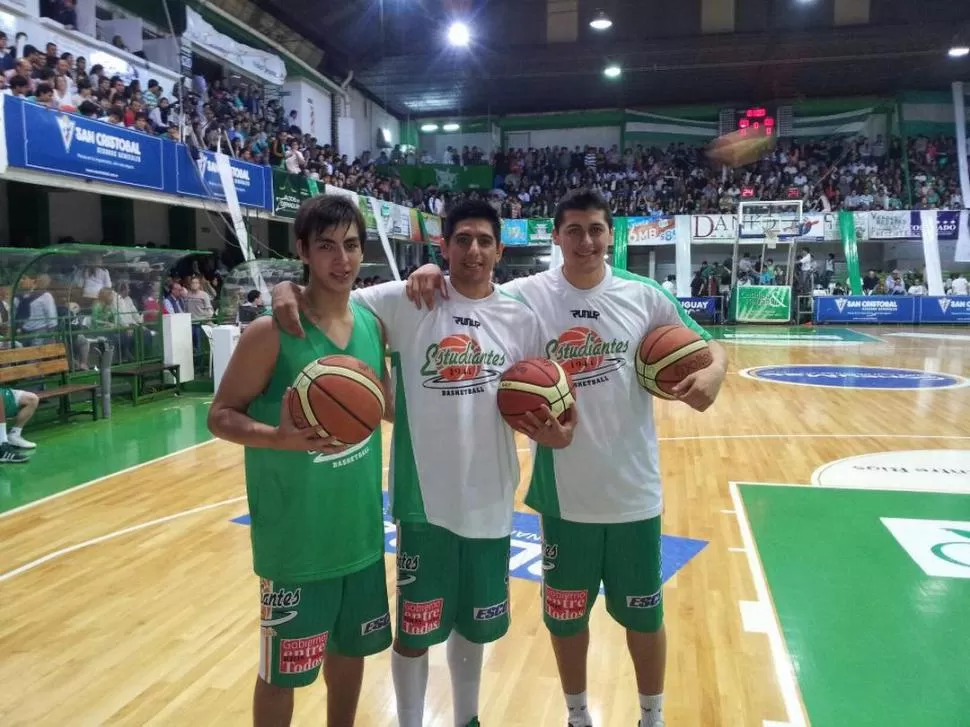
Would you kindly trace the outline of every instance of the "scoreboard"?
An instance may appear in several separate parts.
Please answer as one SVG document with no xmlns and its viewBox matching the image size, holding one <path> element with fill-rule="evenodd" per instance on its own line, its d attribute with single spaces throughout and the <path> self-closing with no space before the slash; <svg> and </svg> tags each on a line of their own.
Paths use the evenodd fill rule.
<svg viewBox="0 0 970 727">
<path fill-rule="evenodd" d="M 718 134 L 723 135 L 734 132 L 757 134 L 767 136 L 790 136 L 792 132 L 792 106 L 779 106 L 759 105 L 743 109 L 724 109 L 720 112 L 718 128 Z"/>
<path fill-rule="evenodd" d="M 777 128 L 776 117 L 774 112 L 763 106 L 759 106 L 746 109 L 738 112 L 737 125 L 737 130 L 744 134 L 749 131 L 758 132 L 766 136 L 770 136 L 777 135 Z"/>
</svg>

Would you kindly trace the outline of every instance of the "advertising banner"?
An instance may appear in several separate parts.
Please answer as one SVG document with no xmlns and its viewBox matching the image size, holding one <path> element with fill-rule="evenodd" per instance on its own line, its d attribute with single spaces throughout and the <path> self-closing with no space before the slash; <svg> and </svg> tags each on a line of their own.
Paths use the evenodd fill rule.
<svg viewBox="0 0 970 727">
<path fill-rule="evenodd" d="M 227 198 L 219 175 L 214 152 L 202 151 L 198 160 L 193 160 L 187 147 L 180 145 L 176 153 L 176 193 L 190 196 L 212 198 L 223 201 Z M 266 180 L 268 167 L 252 164 L 231 159 L 230 166 L 238 200 L 240 205 L 270 209 L 272 205 L 270 198 L 271 193 Z"/>
<path fill-rule="evenodd" d="M 5 99 L 8 150 L 10 164 L 42 171 L 149 189 L 160 192 L 166 191 L 162 139 L 78 115 L 55 112 L 35 104 Z M 22 164 L 17 164 L 17 146 L 22 152 Z"/>
<path fill-rule="evenodd" d="M 672 245 L 676 243 L 676 225 L 674 216 L 657 215 L 648 217 L 627 217 L 627 245 Z"/>
<path fill-rule="evenodd" d="M 917 298 L 917 322 L 922 323 L 970 323 L 970 296 L 953 296 L 949 297 L 935 296 L 926 296 Z"/>
<path fill-rule="evenodd" d="M 814 320 L 818 323 L 844 322 L 861 323 L 914 323 L 916 319 L 916 304 L 917 298 L 908 296 L 819 296 L 814 299 Z"/>
<path fill-rule="evenodd" d="M 730 307 L 730 318 L 737 322 L 789 322 L 791 315 L 792 289 L 786 286 L 749 286 L 736 286 L 732 292 Z"/>
<path fill-rule="evenodd" d="M 528 221 L 523 219 L 502 219 L 501 234 L 503 245 L 512 246 L 523 246 L 528 245 Z"/>
<path fill-rule="evenodd" d="M 528 241 L 530 245 L 536 245 L 551 244 L 553 227 L 553 220 L 549 218 L 528 219 Z"/>
<path fill-rule="evenodd" d="M 735 214 L 703 214 L 691 216 L 691 238 L 693 243 L 733 243 L 737 236 L 737 219 Z"/>
<path fill-rule="evenodd" d="M 293 219 L 303 201 L 313 196 L 305 176 L 298 174 L 291 174 L 279 169 L 272 169 L 273 189 L 273 211 L 275 216 Z"/>
<path fill-rule="evenodd" d="M 869 239 L 875 240 L 886 239 L 908 239 L 912 237 L 912 217 L 910 211 L 875 211 L 869 213 Z"/>
<path fill-rule="evenodd" d="M 442 223 L 441 218 L 435 215 L 421 212 L 421 217 L 422 221 L 428 241 L 439 245 L 443 242 Z"/>
<path fill-rule="evenodd" d="M 493 167 L 485 165 L 457 166 L 453 165 L 394 165 L 378 169 L 388 176 L 397 176 L 406 187 L 419 187 L 436 186 L 439 190 L 462 191 L 473 189 L 491 189 L 493 181 Z"/>
<path fill-rule="evenodd" d="M 954 241 L 958 238 L 960 219 L 960 211 L 954 211 L 942 210 L 936 211 L 937 223 L 937 239 L 940 241 Z M 921 239 L 921 215 L 920 211 L 911 211 L 911 237 L 915 239 Z"/>
<path fill-rule="evenodd" d="M 719 297 L 679 297 L 678 299 L 686 312 L 694 319 L 703 322 L 714 322 L 718 319 L 720 299 Z"/>
</svg>

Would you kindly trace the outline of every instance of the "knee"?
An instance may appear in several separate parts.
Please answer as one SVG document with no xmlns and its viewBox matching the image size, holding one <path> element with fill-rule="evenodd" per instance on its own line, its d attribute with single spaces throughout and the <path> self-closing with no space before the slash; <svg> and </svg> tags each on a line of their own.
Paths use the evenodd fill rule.
<svg viewBox="0 0 970 727">
<path fill-rule="evenodd" d="M 35 410 L 39 404 L 39 397 L 34 392 L 29 392 L 25 394 L 23 400 L 23 404 L 24 408 L 31 410 Z"/>
<path fill-rule="evenodd" d="M 398 639 L 395 639 L 393 646 L 394 651 L 400 655 L 409 658 L 415 658 L 420 657 L 427 653 L 428 649 L 426 648 L 413 648 L 402 645 Z"/>
</svg>

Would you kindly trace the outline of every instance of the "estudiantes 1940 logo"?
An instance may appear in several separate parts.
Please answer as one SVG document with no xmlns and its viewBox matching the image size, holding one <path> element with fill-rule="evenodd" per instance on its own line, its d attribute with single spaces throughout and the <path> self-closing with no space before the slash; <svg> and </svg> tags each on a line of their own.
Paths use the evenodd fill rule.
<svg viewBox="0 0 970 727">
<path fill-rule="evenodd" d="M 968 380 L 955 374 L 909 369 L 846 365 L 795 365 L 764 366 L 745 369 L 739 372 L 743 377 L 754 380 L 785 384 L 829 388 L 884 390 L 935 390 L 964 387 L 970 384 Z"/>
<path fill-rule="evenodd" d="M 428 346 L 425 353 L 425 361 L 420 370 L 421 375 L 425 377 L 423 384 L 425 388 L 441 390 L 442 396 L 451 396 L 481 393 L 485 390 L 483 385 L 500 377 L 507 361 L 504 352 L 488 349 L 483 349 L 476 340 L 465 334 L 451 334 Z"/>
</svg>

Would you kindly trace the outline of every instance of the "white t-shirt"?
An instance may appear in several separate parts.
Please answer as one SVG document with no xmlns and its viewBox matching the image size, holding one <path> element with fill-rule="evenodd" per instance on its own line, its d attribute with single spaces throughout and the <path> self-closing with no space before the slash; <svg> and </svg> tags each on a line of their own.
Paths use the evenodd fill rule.
<svg viewBox="0 0 970 727">
<path fill-rule="evenodd" d="M 608 268 L 605 279 L 591 290 L 576 289 L 565 280 L 561 267 L 507 283 L 501 288 L 523 299 L 537 314 L 542 335 L 543 354 L 561 363 L 574 378 L 579 419 L 571 446 L 560 450 L 537 447 L 532 480 L 526 503 L 541 513 L 571 521 L 593 523 L 621 523 L 653 518 L 663 511 L 657 437 L 654 425 L 651 395 L 638 384 L 635 371 L 636 350 L 643 336 L 656 327 L 669 324 L 689 326 L 706 339 L 711 338 L 682 309 L 676 299 L 654 281 L 625 271 Z"/>
<path fill-rule="evenodd" d="M 962 274 L 953 280 L 951 290 L 953 295 L 959 295 L 961 296 L 968 295 L 968 281 Z"/>
<path fill-rule="evenodd" d="M 405 297 L 403 282 L 393 282 L 354 291 L 354 299 L 374 312 L 383 323 L 393 356 L 396 419 L 393 432 L 389 478 L 393 517 L 404 522 L 428 522 L 469 538 L 497 538 L 509 535 L 519 471 L 514 432 L 500 416 L 496 401 L 500 375 L 521 359 L 540 356 L 540 333 L 537 318 L 524 303 L 497 289 L 487 299 L 473 300 L 463 297 L 449 285 L 449 300 L 440 300 L 433 310 L 419 309 Z"/>
</svg>

